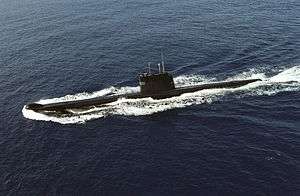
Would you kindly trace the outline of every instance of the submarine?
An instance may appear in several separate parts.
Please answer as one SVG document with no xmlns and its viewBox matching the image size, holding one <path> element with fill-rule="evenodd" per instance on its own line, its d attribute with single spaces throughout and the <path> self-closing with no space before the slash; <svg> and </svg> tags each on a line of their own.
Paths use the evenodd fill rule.
<svg viewBox="0 0 300 196">
<path fill-rule="evenodd" d="M 114 102 L 121 98 L 131 99 L 148 98 L 158 99 L 162 99 L 179 96 L 185 93 L 190 93 L 202 90 L 209 89 L 232 88 L 237 88 L 257 81 L 261 81 L 260 79 L 256 79 L 236 80 L 230 81 L 214 82 L 205 84 L 189 86 L 181 87 L 175 87 L 173 76 L 165 70 L 164 62 L 162 59 L 162 62 L 158 64 L 158 72 L 152 74 L 150 64 L 149 62 L 148 67 L 148 71 L 144 73 L 138 75 L 140 90 L 140 92 L 123 94 L 115 95 L 111 95 L 101 96 L 94 98 L 80 100 L 68 101 L 59 102 L 46 104 L 32 103 L 27 104 L 25 107 L 27 109 L 42 113 L 49 113 L 53 112 L 60 113 L 69 113 L 73 109 L 88 109 L 93 107 L 102 106 L 106 104 Z"/>
</svg>

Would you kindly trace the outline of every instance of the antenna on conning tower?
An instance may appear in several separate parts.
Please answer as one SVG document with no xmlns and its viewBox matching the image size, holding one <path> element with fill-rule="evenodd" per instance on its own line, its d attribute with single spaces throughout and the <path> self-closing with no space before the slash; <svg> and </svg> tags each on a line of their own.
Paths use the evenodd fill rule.
<svg viewBox="0 0 300 196">
<path fill-rule="evenodd" d="M 161 59 L 162 69 L 162 73 L 166 72 L 165 71 L 164 60 L 164 56 L 162 50 L 161 53 Z"/>
<path fill-rule="evenodd" d="M 151 74 L 151 62 L 148 62 L 148 73 Z"/>
<path fill-rule="evenodd" d="M 160 74 L 161 72 L 161 63 L 158 63 L 158 70 Z"/>
</svg>

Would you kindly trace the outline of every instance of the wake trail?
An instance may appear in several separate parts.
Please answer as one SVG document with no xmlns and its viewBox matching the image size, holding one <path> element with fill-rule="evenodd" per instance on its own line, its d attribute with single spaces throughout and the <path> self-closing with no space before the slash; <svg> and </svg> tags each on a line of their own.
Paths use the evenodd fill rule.
<svg viewBox="0 0 300 196">
<path fill-rule="evenodd" d="M 259 68 L 249 70 L 226 79 L 226 81 L 258 78 L 262 80 L 234 89 L 227 88 L 221 89 L 209 89 L 181 95 L 181 96 L 158 100 L 155 100 L 151 98 L 133 99 L 128 99 L 122 98 L 115 102 L 110 103 L 100 107 L 94 107 L 90 109 L 82 110 L 70 110 L 71 114 L 63 115 L 49 115 L 38 113 L 23 107 L 22 112 L 24 117 L 29 119 L 47 121 L 51 121 L 63 124 L 83 123 L 87 121 L 112 115 L 130 115 L 135 116 L 148 115 L 176 108 L 182 108 L 193 105 L 200 104 L 209 104 L 222 99 L 224 96 L 229 95 L 237 99 L 247 96 L 274 95 L 280 92 L 291 91 L 300 91 L 300 66 L 292 66 L 294 67 L 280 69 L 272 76 L 266 76 L 268 71 L 259 69 Z M 111 87 L 91 93 L 81 93 L 73 95 L 67 95 L 63 97 L 41 100 L 36 103 L 42 104 L 66 101 L 87 99 L 110 94 L 119 94 L 130 93 L 139 91 L 139 87 L 124 87 L 120 88 Z M 189 85 L 196 85 L 216 81 L 216 78 L 210 78 L 200 75 L 183 75 L 174 78 L 175 86 L 178 87 Z"/>
</svg>

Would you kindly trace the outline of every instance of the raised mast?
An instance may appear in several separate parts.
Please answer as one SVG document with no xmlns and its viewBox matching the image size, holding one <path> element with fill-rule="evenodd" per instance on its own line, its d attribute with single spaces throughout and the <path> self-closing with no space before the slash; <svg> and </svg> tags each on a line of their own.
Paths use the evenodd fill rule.
<svg viewBox="0 0 300 196">
<path fill-rule="evenodd" d="M 148 62 L 148 73 L 151 74 L 151 64 L 152 63 Z"/>
<path fill-rule="evenodd" d="M 161 53 L 161 59 L 162 69 L 162 73 L 166 72 L 165 71 L 164 60 L 164 56 L 162 52 Z"/>
</svg>

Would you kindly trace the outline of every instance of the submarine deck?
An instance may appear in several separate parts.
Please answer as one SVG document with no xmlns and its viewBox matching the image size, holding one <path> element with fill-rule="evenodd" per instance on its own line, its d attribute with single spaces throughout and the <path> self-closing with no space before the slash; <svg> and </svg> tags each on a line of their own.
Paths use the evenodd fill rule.
<svg viewBox="0 0 300 196">
<path fill-rule="evenodd" d="M 205 84 L 191 86 L 183 87 L 179 87 L 172 90 L 166 91 L 161 92 L 156 94 L 143 94 L 139 92 L 137 93 L 131 93 L 127 94 L 115 95 L 104 96 L 88 99 L 70 101 L 44 104 L 33 103 L 26 105 L 26 108 L 36 111 L 65 111 L 68 109 L 75 109 L 89 107 L 102 105 L 110 103 L 116 101 L 120 98 L 126 98 L 130 99 L 145 98 L 150 97 L 154 99 L 161 99 L 168 98 L 181 95 L 181 94 L 195 92 L 201 90 L 219 88 L 236 88 L 253 82 L 260 81 L 260 79 L 250 79 L 246 80 L 237 80 L 233 81 L 217 82 Z"/>
</svg>

